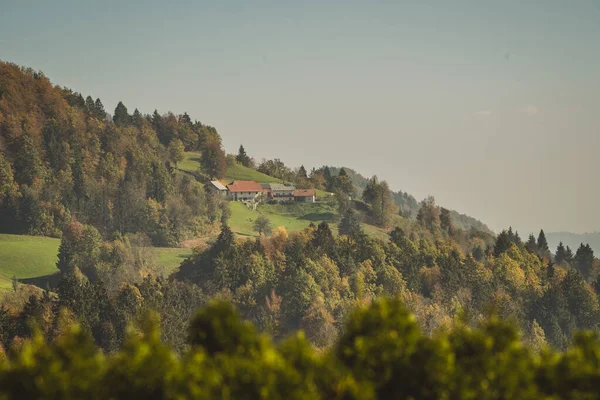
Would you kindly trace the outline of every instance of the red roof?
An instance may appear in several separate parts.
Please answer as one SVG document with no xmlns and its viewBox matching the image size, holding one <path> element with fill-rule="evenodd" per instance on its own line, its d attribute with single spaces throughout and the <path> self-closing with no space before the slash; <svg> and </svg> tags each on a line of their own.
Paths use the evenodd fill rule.
<svg viewBox="0 0 600 400">
<path fill-rule="evenodd" d="M 262 192 L 263 190 L 262 186 L 258 183 L 254 181 L 235 181 L 228 185 L 227 186 L 228 190 L 233 193 L 246 192 Z"/>
<path fill-rule="evenodd" d="M 295 192 L 293 193 L 294 197 L 310 197 L 315 196 L 315 189 L 298 189 L 293 191 Z"/>
</svg>

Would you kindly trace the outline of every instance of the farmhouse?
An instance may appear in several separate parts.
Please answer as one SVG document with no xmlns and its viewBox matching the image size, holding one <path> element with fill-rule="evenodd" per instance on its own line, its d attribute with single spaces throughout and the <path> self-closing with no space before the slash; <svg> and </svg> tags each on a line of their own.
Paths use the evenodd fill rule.
<svg viewBox="0 0 600 400">
<path fill-rule="evenodd" d="M 314 203 L 316 200 L 316 193 L 315 189 L 296 189 L 298 190 L 294 190 L 293 194 L 295 202 L 307 202 Z"/>
<path fill-rule="evenodd" d="M 230 184 L 227 187 L 233 200 L 254 200 L 264 191 L 261 185 L 254 181 L 235 181 Z"/>
<path fill-rule="evenodd" d="M 289 202 L 294 201 L 294 194 L 295 186 L 291 184 L 274 183 L 262 184 L 263 189 L 267 195 L 268 198 L 273 201 L 284 202 Z"/>
<path fill-rule="evenodd" d="M 217 181 L 210 181 L 210 184 L 209 189 L 219 194 L 220 197 L 225 198 L 226 198 L 228 194 L 228 190 L 226 186 L 224 186 L 221 182 Z"/>
</svg>

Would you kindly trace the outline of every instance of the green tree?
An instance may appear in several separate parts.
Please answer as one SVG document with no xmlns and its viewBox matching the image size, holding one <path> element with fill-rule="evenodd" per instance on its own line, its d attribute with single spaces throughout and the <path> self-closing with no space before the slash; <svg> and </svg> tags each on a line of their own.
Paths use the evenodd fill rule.
<svg viewBox="0 0 600 400">
<path fill-rule="evenodd" d="M 272 228 L 270 220 L 266 217 L 262 215 L 261 215 L 254 221 L 253 225 L 253 229 L 261 235 L 267 235 L 271 234 L 272 230 Z"/>
<path fill-rule="evenodd" d="M 185 149 L 182 141 L 176 138 L 171 141 L 168 147 L 169 157 L 174 163 L 178 163 L 184 160 L 185 156 Z"/>
<path fill-rule="evenodd" d="M 417 221 L 420 223 L 426 228 L 432 232 L 439 231 L 441 224 L 439 210 L 435 203 L 435 200 L 433 196 L 429 196 L 429 197 L 423 200 L 419 209 L 417 216 Z"/>
<path fill-rule="evenodd" d="M 362 230 L 360 218 L 358 213 L 353 209 L 349 208 L 344 214 L 338 226 L 338 230 L 340 234 L 355 238 L 362 236 Z"/>
<path fill-rule="evenodd" d="M 33 137 L 29 134 L 25 132 L 18 141 L 19 144 L 14 163 L 15 171 L 15 177 L 17 182 L 30 185 L 37 179 L 43 180 L 46 175 L 46 171 L 38 147 L 35 143 Z"/>
<path fill-rule="evenodd" d="M 566 258 L 566 249 L 562 241 L 561 241 L 557 247 L 555 255 L 555 263 L 561 265 L 565 264 Z"/>
<path fill-rule="evenodd" d="M 215 178 L 219 179 L 225 176 L 227 167 L 227 163 L 225 154 L 221 147 L 219 143 L 213 141 L 207 144 L 202 154 L 201 160 L 202 166 L 204 170 L 211 178 Z"/>
<path fill-rule="evenodd" d="M 544 232 L 542 228 L 538 236 L 537 243 L 537 248 L 540 254 L 546 256 L 550 254 L 549 249 L 548 243 Z"/>
<path fill-rule="evenodd" d="M 575 268 L 581 272 L 581 273 L 586 279 L 590 277 L 594 261 L 594 254 L 593 250 L 589 244 L 585 244 L 581 243 L 575 255 L 574 260 L 574 264 Z"/>
<path fill-rule="evenodd" d="M 305 169 L 304 165 L 301 165 L 298 171 L 297 176 L 297 177 L 299 180 L 306 179 L 308 178 L 306 169 Z"/>
<path fill-rule="evenodd" d="M 236 161 L 241 164 L 248 167 L 250 164 L 250 158 L 247 154 L 245 150 L 243 145 L 240 145 L 238 153 L 236 157 Z"/>
<path fill-rule="evenodd" d="M 113 117 L 113 121 L 116 125 L 120 126 L 124 126 L 129 124 L 131 119 L 130 114 L 129 116 L 128 111 L 124 104 L 120 101 L 117 105 L 115 109 Z"/>
</svg>

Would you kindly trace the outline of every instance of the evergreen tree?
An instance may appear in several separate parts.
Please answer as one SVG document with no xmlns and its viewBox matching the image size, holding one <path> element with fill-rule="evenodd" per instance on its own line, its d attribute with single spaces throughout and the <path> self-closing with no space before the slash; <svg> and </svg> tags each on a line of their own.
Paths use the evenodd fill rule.
<svg viewBox="0 0 600 400">
<path fill-rule="evenodd" d="M 506 251 L 510 248 L 512 241 L 511 243 L 509 232 L 505 230 L 504 230 L 498 235 L 494 248 L 494 253 L 497 258 L 500 254 L 501 254 Z"/>
<path fill-rule="evenodd" d="M 143 121 L 143 117 L 142 115 L 136 107 L 130 121 L 136 126 L 139 128 L 141 128 Z"/>
<path fill-rule="evenodd" d="M 297 177 L 299 180 L 306 179 L 308 178 L 306 169 L 305 168 L 302 164 L 298 171 Z"/>
<path fill-rule="evenodd" d="M 102 121 L 106 120 L 107 115 L 104 107 L 100 99 L 98 97 L 95 102 L 95 114 L 96 118 Z"/>
<path fill-rule="evenodd" d="M 243 145 L 240 145 L 238 153 L 236 157 L 236 161 L 241 164 L 245 166 L 249 166 L 250 162 L 250 158 L 247 154 Z"/>
<path fill-rule="evenodd" d="M 114 113 L 113 117 L 113 121 L 116 125 L 121 126 L 125 126 L 129 124 L 130 122 L 130 116 L 127 109 L 123 103 L 119 102 L 116 107 Z"/>
<path fill-rule="evenodd" d="M 345 212 L 339 224 L 338 229 L 340 234 L 349 236 L 353 238 L 359 238 L 362 234 L 362 228 L 360 224 L 360 219 L 358 213 L 354 209 L 350 208 Z"/>
<path fill-rule="evenodd" d="M 87 96 L 85 100 L 85 106 L 89 115 L 95 116 L 95 103 L 92 97 L 91 96 Z"/>
<path fill-rule="evenodd" d="M 557 247 L 555 255 L 555 263 L 561 265 L 565 264 L 566 258 L 566 252 L 565 245 L 564 247 L 562 240 Z"/>
<path fill-rule="evenodd" d="M 535 238 L 533 234 L 530 234 L 526 245 L 527 250 L 532 253 L 537 253 L 538 248 L 537 245 Z"/>
<path fill-rule="evenodd" d="M 549 248 L 543 228 L 538 235 L 537 244 L 537 248 L 540 253 L 540 255 L 544 255 L 549 254 Z"/>
<path fill-rule="evenodd" d="M 581 273 L 586 279 L 590 277 L 594 261 L 594 253 L 592 249 L 589 244 L 585 244 L 581 243 L 576 253 L 574 258 L 575 268 L 581 272 Z"/>
</svg>

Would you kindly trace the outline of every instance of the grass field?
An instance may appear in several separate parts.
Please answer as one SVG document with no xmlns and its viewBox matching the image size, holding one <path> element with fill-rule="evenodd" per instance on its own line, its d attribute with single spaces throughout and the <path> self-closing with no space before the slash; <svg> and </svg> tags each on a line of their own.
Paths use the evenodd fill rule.
<svg viewBox="0 0 600 400">
<path fill-rule="evenodd" d="M 56 267 L 58 250 L 60 243 L 60 239 L 33 236 L 0 234 L 0 291 L 10 289 L 12 285 L 11 278 L 15 276 L 20 279 L 36 278 L 53 274 L 59 271 Z M 183 248 L 155 248 L 156 256 L 156 263 L 159 268 L 158 272 L 168 275 L 179 267 L 180 263 L 191 255 L 191 250 Z"/>
<path fill-rule="evenodd" d="M 239 180 L 252 180 L 260 183 L 281 182 L 281 180 L 262 173 L 250 168 L 244 166 L 240 164 L 229 165 L 227 171 L 226 176 L 224 179 L 228 181 Z"/>
<path fill-rule="evenodd" d="M 0 234 L 0 275 L 10 279 L 14 276 L 20 279 L 27 278 L 33 278 L 41 276 L 50 275 L 59 271 L 56 267 L 58 248 L 60 244 L 60 239 L 42 237 Z"/>
<path fill-rule="evenodd" d="M 154 248 L 157 253 L 157 264 L 160 268 L 163 274 L 168 275 L 175 271 L 180 265 L 184 260 L 192 255 L 192 251 L 190 249 L 180 248 Z"/>
<path fill-rule="evenodd" d="M 182 162 L 178 163 L 177 167 L 181 170 L 186 171 L 196 171 L 200 166 L 200 153 L 192 152 L 186 152 L 184 160 Z"/>
<path fill-rule="evenodd" d="M 253 229 L 253 222 L 261 215 L 266 216 L 271 222 L 273 228 L 280 226 L 285 227 L 288 232 L 298 231 L 306 228 L 311 222 L 317 224 L 323 221 L 333 222 L 337 217 L 335 210 L 328 204 L 317 203 L 313 204 L 307 203 L 302 203 L 287 205 L 260 205 L 257 211 L 248 209 L 242 202 L 231 202 L 230 207 L 232 213 L 229 223 L 232 231 L 240 235 L 249 236 L 257 236 Z"/>
</svg>

